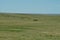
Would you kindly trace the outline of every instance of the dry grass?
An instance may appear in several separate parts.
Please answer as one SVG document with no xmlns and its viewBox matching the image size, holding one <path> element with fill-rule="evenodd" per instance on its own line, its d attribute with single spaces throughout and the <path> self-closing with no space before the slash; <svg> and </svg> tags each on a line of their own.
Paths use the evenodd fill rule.
<svg viewBox="0 0 60 40">
<path fill-rule="evenodd" d="M 30 15 L 16 14 L 0 14 L 0 40 L 60 40 L 60 16 L 54 16 L 40 15 Z M 35 18 L 39 19 L 36 21 L 34 21 Z"/>
</svg>

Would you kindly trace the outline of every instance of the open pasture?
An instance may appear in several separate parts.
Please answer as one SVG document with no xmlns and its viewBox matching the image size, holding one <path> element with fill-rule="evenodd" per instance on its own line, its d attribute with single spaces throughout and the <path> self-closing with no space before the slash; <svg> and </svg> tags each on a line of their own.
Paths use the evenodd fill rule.
<svg viewBox="0 0 60 40">
<path fill-rule="evenodd" d="M 60 40 L 60 16 L 58 15 L 46 15 L 48 14 L 42 15 L 43 14 L 37 15 L 39 14 L 35 15 L 37 14 L 0 14 L 0 40 Z"/>
</svg>

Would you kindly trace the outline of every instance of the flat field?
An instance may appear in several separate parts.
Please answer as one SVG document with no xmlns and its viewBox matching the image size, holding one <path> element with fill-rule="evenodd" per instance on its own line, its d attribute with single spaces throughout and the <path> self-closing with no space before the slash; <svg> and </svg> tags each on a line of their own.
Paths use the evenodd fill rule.
<svg viewBox="0 0 60 40">
<path fill-rule="evenodd" d="M 36 14 L 38 15 L 34 14 L 0 14 L 0 40 L 60 40 L 60 15 L 47 15 L 45 14 L 46 15 L 39 14 L 41 15 Z"/>
</svg>

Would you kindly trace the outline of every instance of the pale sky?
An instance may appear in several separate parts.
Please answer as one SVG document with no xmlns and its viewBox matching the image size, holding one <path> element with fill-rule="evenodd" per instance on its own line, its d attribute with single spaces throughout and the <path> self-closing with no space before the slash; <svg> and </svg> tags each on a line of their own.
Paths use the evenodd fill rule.
<svg viewBox="0 0 60 40">
<path fill-rule="evenodd" d="M 13 12 L 26 13 L 60 13 L 60 0 L 0 0 L 0 12 Z"/>
</svg>

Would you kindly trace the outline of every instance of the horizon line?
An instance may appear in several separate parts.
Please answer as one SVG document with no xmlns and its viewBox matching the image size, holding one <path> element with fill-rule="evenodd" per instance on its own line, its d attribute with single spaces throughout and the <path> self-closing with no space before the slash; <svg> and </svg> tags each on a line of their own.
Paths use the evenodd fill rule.
<svg viewBox="0 0 60 40">
<path fill-rule="evenodd" d="M 18 13 L 29 14 L 60 14 L 60 13 L 40 13 L 28 12 L 0 12 L 1 13 L 16 13 L 20 14 Z"/>
</svg>

